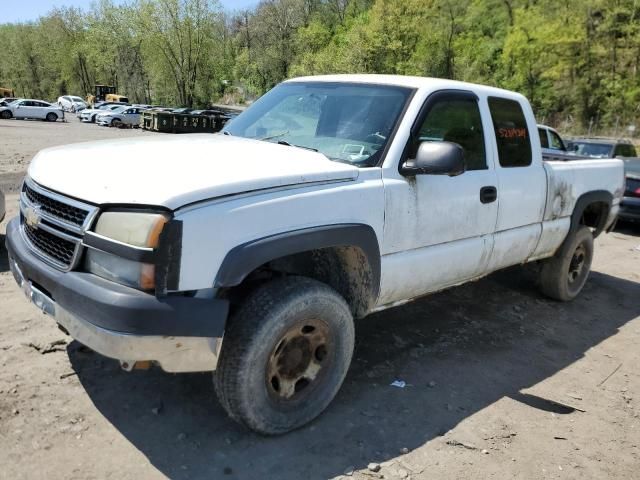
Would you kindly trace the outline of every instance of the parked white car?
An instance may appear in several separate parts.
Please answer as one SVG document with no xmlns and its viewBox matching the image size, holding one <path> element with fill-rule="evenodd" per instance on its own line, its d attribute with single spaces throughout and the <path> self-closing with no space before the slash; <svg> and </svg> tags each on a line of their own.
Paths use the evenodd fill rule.
<svg viewBox="0 0 640 480">
<path fill-rule="evenodd" d="M 97 124 L 105 126 L 119 127 L 124 125 L 131 126 L 138 126 L 140 123 L 140 116 L 144 108 L 133 106 L 124 106 L 106 112 L 98 114 L 95 121 Z"/>
<path fill-rule="evenodd" d="M 100 106 L 96 108 L 88 108 L 84 110 L 79 113 L 79 117 L 82 122 L 94 123 L 98 115 L 114 110 L 122 108 L 123 106 L 119 104 L 106 104 Z"/>
<path fill-rule="evenodd" d="M 60 107 L 65 111 L 70 112 L 77 112 L 86 109 L 89 105 L 81 97 L 75 96 L 66 95 L 58 98 L 57 102 Z"/>
<path fill-rule="evenodd" d="M 153 363 L 170 372 L 213 371 L 219 403 L 236 421 L 262 434 L 279 434 L 307 424 L 329 405 L 345 378 L 354 349 L 354 319 L 526 262 L 538 261 L 542 293 L 564 302 L 578 296 L 589 276 L 595 238 L 613 225 L 624 190 L 623 161 L 615 159 L 543 163 L 540 140 L 531 106 L 524 96 L 505 90 L 448 80 L 395 76 L 339 75 L 292 79 L 276 86 L 223 128 L 223 133 L 129 138 L 41 150 L 31 162 L 21 195 L 21 214 L 7 225 L 6 241 L 11 271 L 28 298 L 79 342 L 104 355 L 119 360 L 125 371 Z"/>
<path fill-rule="evenodd" d="M 60 107 L 41 100 L 27 99 L 18 99 L 4 107 L 0 107 L 0 118 L 7 119 L 13 118 L 20 119 L 40 119 L 53 122 L 59 119 L 64 119 L 64 112 Z"/>
</svg>

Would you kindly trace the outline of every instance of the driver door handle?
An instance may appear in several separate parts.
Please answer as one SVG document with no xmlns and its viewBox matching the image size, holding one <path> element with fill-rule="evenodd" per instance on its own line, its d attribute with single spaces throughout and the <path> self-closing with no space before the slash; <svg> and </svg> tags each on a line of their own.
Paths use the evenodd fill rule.
<svg viewBox="0 0 640 480">
<path fill-rule="evenodd" d="M 497 198 L 497 191 L 496 187 L 492 186 L 486 186 L 481 188 L 480 193 L 480 199 L 481 203 L 485 204 L 494 202 Z"/>
</svg>

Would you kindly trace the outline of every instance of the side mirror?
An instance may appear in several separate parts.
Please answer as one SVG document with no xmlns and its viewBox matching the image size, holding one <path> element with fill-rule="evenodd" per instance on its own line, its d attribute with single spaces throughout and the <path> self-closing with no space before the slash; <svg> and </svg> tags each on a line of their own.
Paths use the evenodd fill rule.
<svg viewBox="0 0 640 480">
<path fill-rule="evenodd" d="M 425 142 L 420 143 L 415 159 L 409 159 L 402 165 L 401 172 L 403 175 L 410 176 L 421 174 L 457 176 L 465 172 L 464 152 L 463 148 L 458 144 L 450 142 Z"/>
</svg>

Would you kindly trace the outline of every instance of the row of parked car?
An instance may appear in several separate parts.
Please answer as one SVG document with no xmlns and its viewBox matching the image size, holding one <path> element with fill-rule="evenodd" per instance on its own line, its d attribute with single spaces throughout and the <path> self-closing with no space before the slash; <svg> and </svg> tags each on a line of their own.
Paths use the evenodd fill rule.
<svg viewBox="0 0 640 480">
<path fill-rule="evenodd" d="M 226 119 L 231 117 L 228 112 L 222 112 L 222 110 L 181 108 L 172 108 L 154 105 L 136 104 L 124 104 L 117 102 L 102 102 L 97 104 L 92 108 L 87 108 L 80 111 L 77 114 L 81 121 L 88 123 L 95 123 L 99 125 L 115 127 L 137 127 L 142 125 L 142 118 L 143 112 L 147 113 L 152 112 L 165 112 L 173 114 L 186 115 L 190 117 L 217 117 L 224 116 Z"/>
<path fill-rule="evenodd" d="M 20 119 L 40 119 L 50 121 L 64 120 L 65 112 L 73 112 L 84 122 L 113 127 L 138 127 L 141 123 L 141 116 L 143 111 L 168 112 L 179 114 L 187 114 L 193 116 L 218 116 L 222 113 L 217 110 L 181 108 L 171 108 L 157 105 L 139 104 L 130 104 L 119 102 L 100 102 L 91 107 L 81 97 L 67 95 L 59 97 L 57 103 L 50 103 L 42 100 L 11 98 L 0 99 L 0 118 L 5 119 L 15 118 Z"/>
</svg>

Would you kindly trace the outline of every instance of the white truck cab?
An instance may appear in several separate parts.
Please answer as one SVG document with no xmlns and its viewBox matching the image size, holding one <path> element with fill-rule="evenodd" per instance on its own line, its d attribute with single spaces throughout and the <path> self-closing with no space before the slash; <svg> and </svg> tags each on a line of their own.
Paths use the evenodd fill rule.
<svg viewBox="0 0 640 480">
<path fill-rule="evenodd" d="M 543 163 L 535 119 L 527 99 L 516 93 L 484 86 L 430 78 L 369 75 L 338 75 L 292 79 L 280 84 L 227 125 L 220 135 L 200 134 L 77 144 L 43 150 L 32 161 L 21 195 L 21 214 L 8 225 L 6 242 L 14 275 L 29 297 L 75 339 L 102 354 L 119 360 L 126 370 L 150 360 L 170 372 L 213 371 L 219 402 L 235 420 L 260 433 L 278 434 L 298 427 L 318 416 L 335 396 L 348 370 L 354 343 L 353 319 L 515 265 L 540 260 L 542 293 L 559 300 L 572 300 L 586 283 L 593 252 L 593 238 L 613 226 L 623 191 L 623 163 L 617 159 Z"/>
</svg>

